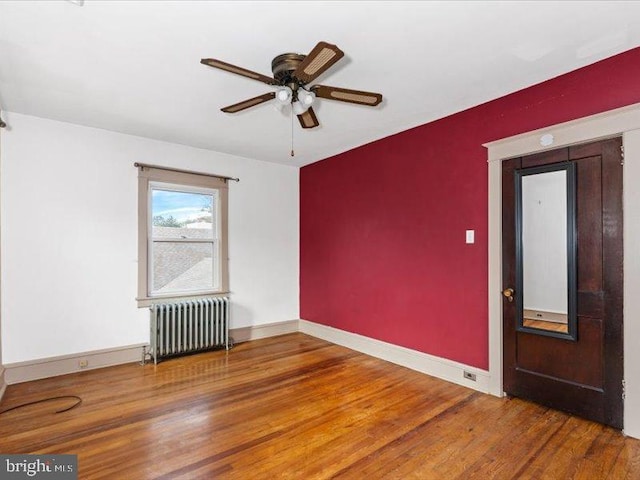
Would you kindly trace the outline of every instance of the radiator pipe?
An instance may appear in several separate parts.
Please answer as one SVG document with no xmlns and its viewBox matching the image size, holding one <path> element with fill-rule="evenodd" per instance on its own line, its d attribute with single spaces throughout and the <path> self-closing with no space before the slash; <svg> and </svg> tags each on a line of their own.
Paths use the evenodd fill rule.
<svg viewBox="0 0 640 480">
<path fill-rule="evenodd" d="M 142 348 L 142 356 L 141 363 L 139 363 L 143 366 L 147 364 L 146 363 L 147 358 L 151 359 L 152 357 L 152 355 L 150 351 L 148 351 L 146 350 L 150 347 L 146 345 L 145 344 Z"/>
</svg>

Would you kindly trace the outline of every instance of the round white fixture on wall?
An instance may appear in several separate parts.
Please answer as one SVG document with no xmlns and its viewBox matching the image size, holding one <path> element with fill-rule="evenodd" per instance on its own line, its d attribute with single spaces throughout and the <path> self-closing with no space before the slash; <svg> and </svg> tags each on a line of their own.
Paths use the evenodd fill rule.
<svg viewBox="0 0 640 480">
<path fill-rule="evenodd" d="M 549 146 L 551 146 L 554 142 L 554 136 L 551 134 L 545 134 L 540 137 L 540 145 L 544 147 Z"/>
</svg>

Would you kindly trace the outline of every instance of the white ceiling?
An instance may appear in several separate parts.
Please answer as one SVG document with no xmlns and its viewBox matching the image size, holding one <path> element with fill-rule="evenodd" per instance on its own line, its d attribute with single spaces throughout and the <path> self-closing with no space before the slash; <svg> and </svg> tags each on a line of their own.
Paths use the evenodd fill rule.
<svg viewBox="0 0 640 480">
<path fill-rule="evenodd" d="M 640 45 L 640 2 L 534 2 L 412 2 L 392 1 L 288 2 L 86 1 L 82 8 L 64 0 L 0 2 L 0 103 L 1 109 L 291 165 L 304 165 L 507 94 Z M 375 108 L 322 100 L 315 108 L 322 127 L 303 131 L 296 122 L 294 130 L 296 157 L 290 158 L 291 118 L 275 110 L 270 103 L 233 115 L 220 112 L 220 108 L 271 90 L 267 85 L 199 64 L 201 57 L 215 58 L 269 75 L 272 57 L 285 52 L 308 53 L 320 39 L 337 45 L 345 52 L 345 58 L 317 80 L 323 84 L 383 93 L 385 102 Z"/>
</svg>

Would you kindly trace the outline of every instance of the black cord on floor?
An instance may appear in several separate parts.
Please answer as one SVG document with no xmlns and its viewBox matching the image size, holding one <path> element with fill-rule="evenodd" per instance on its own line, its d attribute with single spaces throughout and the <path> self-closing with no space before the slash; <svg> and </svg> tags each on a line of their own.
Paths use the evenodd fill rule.
<svg viewBox="0 0 640 480">
<path fill-rule="evenodd" d="M 47 398 L 26 403 L 22 404 L 0 411 L 0 414 L 2 414 L 21 408 L 28 406 L 46 402 L 54 400 L 63 399 L 69 399 L 67 398 L 78 400 L 74 404 L 69 407 L 57 411 L 54 413 L 62 413 L 72 409 L 76 407 L 82 403 L 82 399 L 78 396 L 74 395 L 66 395 L 64 396 L 59 396 Z"/>
</svg>

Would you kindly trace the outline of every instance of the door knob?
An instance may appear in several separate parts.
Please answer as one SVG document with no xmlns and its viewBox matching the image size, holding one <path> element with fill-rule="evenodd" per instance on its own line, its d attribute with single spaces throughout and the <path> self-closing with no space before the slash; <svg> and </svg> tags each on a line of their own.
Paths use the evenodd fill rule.
<svg viewBox="0 0 640 480">
<path fill-rule="evenodd" d="M 507 288 L 502 291 L 503 296 L 507 298 L 509 302 L 513 302 L 514 298 L 514 290 L 511 288 Z"/>
</svg>

